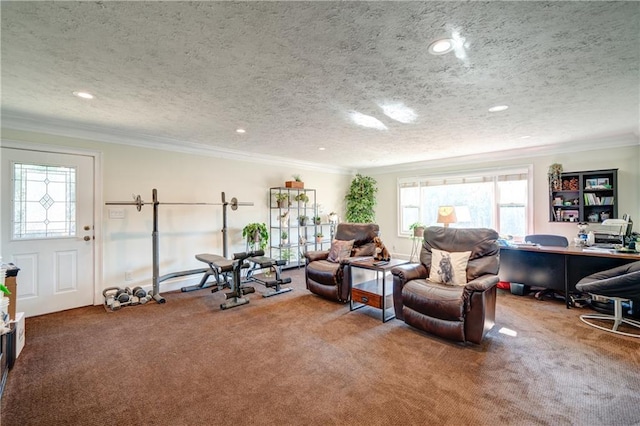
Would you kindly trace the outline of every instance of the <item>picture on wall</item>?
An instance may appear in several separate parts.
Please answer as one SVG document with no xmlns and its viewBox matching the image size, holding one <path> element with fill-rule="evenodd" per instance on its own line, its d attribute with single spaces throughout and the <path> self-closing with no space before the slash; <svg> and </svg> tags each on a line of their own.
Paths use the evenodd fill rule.
<svg viewBox="0 0 640 426">
<path fill-rule="evenodd" d="M 598 179 L 587 179 L 585 182 L 585 189 L 591 189 L 597 186 L 598 184 Z"/>
</svg>

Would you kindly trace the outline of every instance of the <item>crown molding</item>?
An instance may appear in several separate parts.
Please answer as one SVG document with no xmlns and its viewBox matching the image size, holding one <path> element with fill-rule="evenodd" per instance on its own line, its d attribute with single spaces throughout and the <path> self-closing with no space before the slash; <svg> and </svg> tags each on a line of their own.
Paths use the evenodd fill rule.
<svg viewBox="0 0 640 426">
<path fill-rule="evenodd" d="M 142 134 L 125 132 L 114 129 L 88 125 L 81 123 L 12 113 L 2 111 L 2 127 L 15 130 L 42 133 L 65 137 L 89 140 L 99 142 L 182 153 L 264 164 L 282 167 L 284 166 L 335 174 L 352 175 L 356 173 L 355 169 L 348 169 L 325 164 L 293 160 L 283 157 L 257 154 L 222 148 L 214 148 L 191 142 Z"/>
<path fill-rule="evenodd" d="M 524 157 L 536 157 L 559 154 L 589 151 L 640 145 L 640 138 L 634 133 L 613 136 L 579 141 L 564 142 L 557 144 L 541 145 L 522 148 L 445 158 L 393 165 L 360 169 L 358 173 L 373 175 L 422 170 L 432 168 L 442 168 L 486 163 L 492 161 L 520 160 Z"/>
</svg>

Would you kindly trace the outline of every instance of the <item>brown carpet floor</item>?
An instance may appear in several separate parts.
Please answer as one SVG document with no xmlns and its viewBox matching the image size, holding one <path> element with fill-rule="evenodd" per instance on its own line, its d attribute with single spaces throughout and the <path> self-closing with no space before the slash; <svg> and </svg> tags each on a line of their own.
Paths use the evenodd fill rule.
<svg viewBox="0 0 640 426">
<path fill-rule="evenodd" d="M 640 340 L 591 329 L 577 318 L 585 309 L 566 309 L 562 302 L 498 292 L 497 325 L 480 346 L 455 344 L 422 333 L 397 320 L 381 323 L 378 310 L 368 308 L 350 313 L 349 306 L 325 300 L 305 290 L 302 269 L 283 273 L 293 278 L 294 291 L 269 298 L 259 297 L 264 287 L 257 285 L 250 304 L 225 311 L 218 309 L 225 297 L 205 290 L 189 293 L 164 293 L 167 304 L 150 303 L 107 313 L 100 305 L 26 319 L 26 346 L 9 375 L 1 405 L 1 426 L 46 425 L 385 425 L 389 424 L 444 425 L 640 425 Z M 498 332 L 502 327 L 518 332 L 515 337 Z"/>
</svg>

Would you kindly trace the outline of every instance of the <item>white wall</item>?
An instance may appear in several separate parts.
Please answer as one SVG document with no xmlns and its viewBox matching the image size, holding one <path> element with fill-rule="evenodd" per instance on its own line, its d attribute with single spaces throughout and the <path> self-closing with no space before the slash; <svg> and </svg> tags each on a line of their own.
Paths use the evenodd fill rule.
<svg viewBox="0 0 640 426">
<path fill-rule="evenodd" d="M 634 222 L 634 231 L 640 231 L 640 223 L 640 147 L 637 143 L 631 146 L 604 148 L 595 150 L 567 152 L 550 155 L 541 155 L 499 160 L 487 161 L 485 155 L 481 161 L 475 162 L 466 158 L 458 166 L 447 160 L 447 166 L 441 167 L 435 162 L 421 168 L 404 171 L 397 169 L 393 172 L 371 169 L 361 172 L 377 179 L 379 190 L 376 211 L 376 219 L 381 228 L 382 238 L 386 246 L 398 256 L 406 256 L 410 255 L 412 240 L 407 237 L 399 237 L 397 230 L 398 212 L 397 203 L 397 179 L 404 177 L 467 171 L 480 169 L 527 165 L 532 163 L 534 176 L 534 220 L 532 233 L 544 233 L 564 235 L 571 241 L 577 232 L 576 224 L 553 222 L 549 222 L 549 196 L 547 171 L 552 163 L 561 163 L 565 172 L 607 169 L 618 169 L 618 215 L 629 214 Z"/>
<path fill-rule="evenodd" d="M 202 155 L 188 154 L 128 146 L 45 134 L 2 129 L 2 139 L 85 149 L 102 152 L 103 201 L 132 201 L 132 194 L 140 194 L 144 202 L 152 202 L 152 188 L 157 188 L 159 202 L 197 202 L 220 203 L 223 190 L 228 200 L 235 196 L 240 202 L 254 202 L 253 207 L 240 207 L 235 211 L 227 210 L 229 253 L 244 251 L 246 247 L 241 235 L 243 226 L 251 222 L 269 222 L 268 200 L 270 187 L 284 186 L 285 180 L 292 180 L 292 174 L 300 174 L 307 188 L 317 189 L 317 202 L 323 206 L 325 215 L 333 210 L 344 216 L 344 197 L 353 176 L 345 174 L 329 173 L 293 168 L 287 164 L 273 165 L 224 159 Z M 125 207 L 102 205 L 104 222 L 95 226 L 102 226 L 103 274 L 102 288 L 113 286 L 150 286 L 152 277 L 152 205 L 145 205 L 139 213 L 133 206 Z M 197 261 L 194 256 L 199 253 L 223 254 L 222 235 L 222 206 L 177 206 L 159 205 L 160 275 L 172 272 L 207 267 L 204 263 Z M 161 284 L 162 292 L 200 281 L 196 275 Z M 125 208 L 125 219 L 109 219 L 109 208 Z M 125 281 L 125 271 L 132 271 L 133 281 Z"/>
<path fill-rule="evenodd" d="M 103 201 L 131 201 L 131 194 L 139 194 L 146 202 L 150 202 L 152 188 L 158 188 L 159 202 L 221 202 L 221 192 L 225 191 L 227 197 L 254 203 L 254 207 L 241 207 L 235 211 L 228 210 L 229 253 L 243 251 L 246 247 L 241 235 L 242 226 L 250 222 L 268 222 L 268 188 L 280 186 L 294 174 L 301 174 L 306 186 L 317 190 L 317 202 L 323 206 L 325 214 L 333 210 L 344 216 L 344 197 L 352 179 L 351 175 L 304 170 L 286 164 L 274 165 L 224 159 L 203 155 L 187 154 L 29 132 L 2 129 L 2 139 L 93 150 L 103 153 L 102 175 Z M 532 164 L 534 172 L 534 232 L 560 234 L 572 239 L 577 231 L 575 224 L 549 222 L 547 172 L 550 163 L 561 163 L 566 171 L 574 171 L 618 168 L 618 214 L 629 213 L 634 220 L 636 232 L 640 229 L 640 145 L 636 145 L 548 155 L 538 154 L 516 159 L 486 160 L 487 156 L 476 162 L 466 159 L 458 164 L 448 160 L 446 167 L 433 163 L 419 169 L 390 171 L 371 169 L 361 171 L 377 180 L 379 189 L 376 216 L 385 243 L 394 254 L 408 256 L 411 250 L 411 239 L 397 236 L 397 179 L 401 177 L 455 172 L 485 168 Z M 103 206 L 102 236 L 103 266 L 102 287 L 119 286 L 150 285 L 152 273 L 151 233 L 152 229 L 152 206 L 146 205 L 140 213 L 133 207 L 125 207 L 125 219 L 108 219 L 108 206 Z M 222 206 L 160 206 L 159 224 L 160 240 L 160 274 L 204 267 L 194 256 L 198 253 L 222 254 Z M 162 292 L 199 281 L 199 276 L 183 278 L 188 282 L 168 282 L 161 285 Z M 124 281 L 126 271 L 133 272 L 133 282 Z"/>
</svg>

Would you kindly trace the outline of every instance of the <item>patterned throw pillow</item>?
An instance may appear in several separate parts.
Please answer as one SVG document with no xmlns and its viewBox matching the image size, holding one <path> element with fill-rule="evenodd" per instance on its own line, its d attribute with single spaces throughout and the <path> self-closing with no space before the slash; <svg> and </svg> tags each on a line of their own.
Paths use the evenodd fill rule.
<svg viewBox="0 0 640 426">
<path fill-rule="evenodd" d="M 352 248 L 355 240 L 333 240 L 331 246 L 327 260 L 331 262 L 339 263 L 344 258 L 350 257 Z"/>
<path fill-rule="evenodd" d="M 467 284 L 466 273 L 467 265 L 471 251 L 461 252 L 448 252 L 435 249 L 432 249 L 432 255 L 430 272 L 429 276 L 429 280 L 433 282 L 449 285 L 456 285 L 463 286 Z"/>
</svg>

